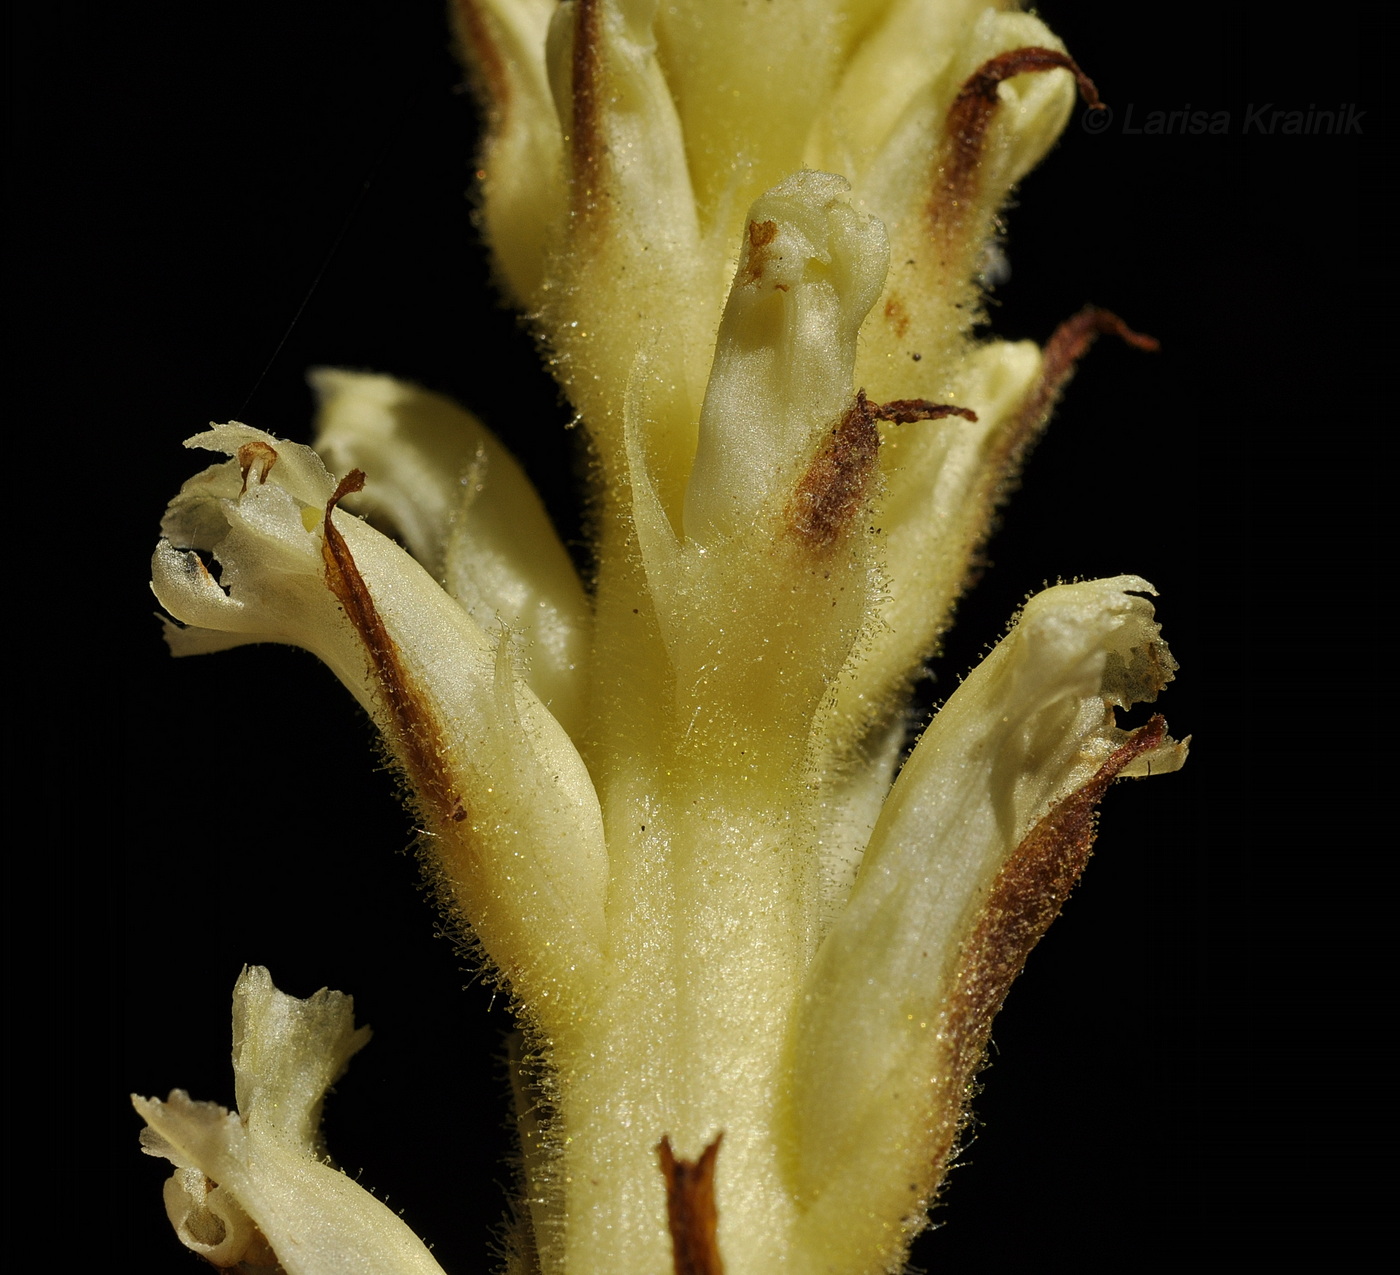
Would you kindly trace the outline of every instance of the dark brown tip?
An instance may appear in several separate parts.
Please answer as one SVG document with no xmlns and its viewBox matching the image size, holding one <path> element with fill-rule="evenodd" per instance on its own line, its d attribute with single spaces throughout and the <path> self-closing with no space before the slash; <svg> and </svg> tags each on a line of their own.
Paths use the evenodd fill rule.
<svg viewBox="0 0 1400 1275">
<path fill-rule="evenodd" d="M 1041 374 L 1018 414 L 1010 453 L 1007 458 L 1013 466 L 1018 465 L 1027 443 L 1041 430 L 1081 359 L 1101 335 L 1115 335 L 1140 351 L 1155 352 L 1160 348 L 1157 339 L 1133 331 L 1115 313 L 1089 305 L 1059 325 L 1052 334 L 1043 349 Z"/>
<path fill-rule="evenodd" d="M 979 418 L 974 410 L 954 405 L 937 404 L 921 399 L 893 400 L 880 404 L 872 405 L 871 410 L 877 419 L 896 424 L 905 424 L 957 416 L 975 423 Z"/>
<path fill-rule="evenodd" d="M 875 414 L 862 389 L 842 417 L 823 439 L 787 505 L 785 516 L 788 529 L 798 540 L 815 549 L 828 549 L 853 522 L 865 505 L 878 456 L 879 440 Z"/>
<path fill-rule="evenodd" d="M 975 127 L 975 111 L 994 110 L 999 100 L 998 87 L 1005 80 L 1020 74 L 1066 68 L 1074 77 L 1081 94 L 1092 109 L 1101 109 L 1103 105 L 1093 83 L 1066 53 L 1039 46 L 1028 46 L 998 54 L 986 62 L 964 83 L 950 111 L 950 123 L 966 121 Z"/>
<path fill-rule="evenodd" d="M 1089 307 L 1058 326 L 1043 350 L 1041 372 L 1014 414 L 996 428 L 987 443 L 980 488 L 974 499 L 983 507 L 981 515 L 970 519 L 969 525 L 976 528 L 975 536 L 964 543 L 963 552 L 973 565 L 963 585 L 969 588 L 981 571 L 980 545 L 990 531 L 995 511 L 1013 492 L 1025 458 L 1046 427 L 1055 406 L 1078 361 L 1101 333 L 1117 334 L 1136 348 L 1149 351 L 1159 348 L 1155 339 L 1130 330 L 1119 317 L 1107 311 Z"/>
<path fill-rule="evenodd" d="M 355 468 L 348 472 L 340 481 L 326 505 L 325 517 L 328 533 L 335 531 L 330 521 L 333 511 L 345 496 L 362 491 L 366 483 L 366 476 L 362 470 Z M 339 539 L 339 532 L 334 532 L 335 536 Z"/>
<path fill-rule="evenodd" d="M 278 459 L 278 453 L 272 446 L 260 440 L 255 440 L 241 446 L 236 454 L 242 477 L 241 495 L 247 492 L 249 474 L 255 470 L 259 486 L 266 483 L 268 475 Z"/>
<path fill-rule="evenodd" d="M 1059 325 L 1044 346 L 1041 374 L 1013 419 L 997 439 L 993 453 L 988 458 L 988 473 L 995 476 L 995 490 L 988 496 L 994 502 L 1005 495 L 1031 445 L 1040 434 L 1080 359 L 1102 334 L 1116 335 L 1135 348 L 1150 352 L 1156 351 L 1160 345 L 1154 338 L 1133 331 L 1116 314 L 1090 305 Z"/>
<path fill-rule="evenodd" d="M 1093 306 L 1088 306 L 1059 325 L 1052 334 L 1044 349 L 1044 368 L 1042 378 L 1053 382 L 1057 388 L 1061 387 L 1073 371 L 1075 365 L 1101 335 L 1114 335 L 1135 348 L 1148 352 L 1158 352 L 1161 344 L 1154 338 L 1130 329 L 1120 317 L 1108 310 Z"/>
<path fill-rule="evenodd" d="M 714 1179 L 718 1152 L 724 1135 L 721 1131 L 694 1162 L 675 1157 L 668 1135 L 663 1137 L 657 1149 L 666 1188 L 668 1224 L 672 1240 L 675 1275 L 723 1275 L 724 1267 L 717 1242 L 717 1212 L 714 1195 Z"/>
<path fill-rule="evenodd" d="M 960 229 L 977 190 L 977 175 L 989 125 L 999 105 L 998 85 L 1013 76 L 1062 68 L 1073 74 L 1081 94 L 1092 110 L 1104 107 L 1093 83 L 1069 56 L 1054 49 L 1032 46 L 1003 52 L 985 62 L 963 85 L 949 110 L 943 148 L 930 210 L 934 225 L 949 234 Z"/>
<path fill-rule="evenodd" d="M 993 1019 L 1030 952 L 1055 919 L 1087 863 L 1094 839 L 1096 808 L 1113 779 L 1136 758 L 1160 745 L 1165 737 L 1165 721 L 1159 714 L 1128 738 L 1106 760 L 1085 785 L 1053 805 L 1049 812 L 1035 825 L 999 871 L 973 930 L 963 945 L 951 998 L 949 1031 L 958 1075 L 966 1082 L 979 1066 Z"/>
<path fill-rule="evenodd" d="M 876 465 L 880 440 L 875 421 L 905 424 L 954 416 L 976 421 L 976 413 L 966 408 L 916 399 L 871 404 L 862 389 L 835 427 L 824 438 L 784 512 L 788 528 L 797 539 L 818 550 L 829 548 L 850 527 L 865 506 Z"/>
<path fill-rule="evenodd" d="M 572 191 L 576 210 L 586 212 L 595 209 L 600 201 L 604 151 L 600 117 L 601 113 L 603 61 L 602 56 L 602 17 L 600 0 L 576 0 L 571 66 L 571 117 L 569 143 L 572 166 Z"/>
<path fill-rule="evenodd" d="M 369 657 L 372 673 L 388 718 L 388 734 L 426 811 L 438 820 L 462 821 L 467 814 L 442 761 L 445 750 L 430 706 L 413 681 L 345 541 L 332 516 L 338 503 L 347 495 L 362 490 L 366 482 L 364 472 L 355 468 L 342 479 L 326 504 L 322 549 L 326 582 L 359 635 Z"/>
<path fill-rule="evenodd" d="M 483 107 L 495 124 L 507 114 L 510 104 L 510 82 L 504 58 L 495 33 L 480 0 L 452 0 L 454 24 L 463 61 L 469 70 Z"/>
</svg>

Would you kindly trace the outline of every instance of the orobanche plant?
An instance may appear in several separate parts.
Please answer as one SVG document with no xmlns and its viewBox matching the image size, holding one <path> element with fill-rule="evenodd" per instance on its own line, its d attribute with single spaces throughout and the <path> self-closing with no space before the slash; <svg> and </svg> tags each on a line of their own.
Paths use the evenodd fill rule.
<svg viewBox="0 0 1400 1275">
<path fill-rule="evenodd" d="M 503 288 L 528 317 L 588 437 L 595 578 L 581 580 L 520 467 L 480 423 L 442 397 L 380 375 L 323 371 L 316 450 L 229 422 L 187 443 L 228 457 L 190 480 L 168 508 L 153 581 L 177 655 L 270 641 L 302 645 L 326 661 L 374 719 L 412 790 L 424 859 L 445 908 L 513 1000 L 524 1042 L 512 1057 L 524 1173 L 508 1269 L 577 1275 L 897 1271 L 956 1147 L 994 1011 L 1087 860 L 1096 805 L 1113 778 L 1175 769 L 1185 755 L 1158 718 L 1130 733 L 1114 711 L 1155 697 L 1174 671 L 1140 578 L 1062 584 L 1031 598 L 1007 635 L 950 696 L 906 757 L 909 688 L 938 641 L 992 517 L 1081 352 L 1101 332 L 1151 346 L 1105 310 L 1079 313 L 1041 348 L 980 338 L 982 278 L 995 251 L 998 209 L 1094 88 L 1037 18 L 964 0 L 571 0 L 458 0 L 460 42 L 488 111 L 480 212 Z M 338 992 L 294 1001 L 254 968 L 235 990 L 236 1113 L 183 1095 L 140 1101 L 147 1149 L 176 1163 L 165 1204 L 183 1242 L 220 1267 L 321 1275 L 439 1270 L 404 1222 L 325 1160 L 318 1128 L 321 1097 L 365 1038 Z"/>
</svg>

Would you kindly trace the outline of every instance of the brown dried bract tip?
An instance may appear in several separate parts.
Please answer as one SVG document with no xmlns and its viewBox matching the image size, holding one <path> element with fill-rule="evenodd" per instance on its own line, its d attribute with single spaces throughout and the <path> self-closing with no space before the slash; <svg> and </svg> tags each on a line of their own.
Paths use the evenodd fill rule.
<svg viewBox="0 0 1400 1275">
<path fill-rule="evenodd" d="M 332 516 L 336 506 L 345 496 L 362 490 L 366 480 L 363 471 L 355 468 L 341 480 L 326 505 L 322 551 L 326 569 L 326 582 L 364 643 L 383 702 L 392 722 L 392 739 L 418 793 L 431 804 L 431 812 L 440 818 L 460 822 L 467 815 L 441 763 L 442 745 L 432 713 L 404 666 L 398 648 L 379 615 L 370 592 Z"/>
<path fill-rule="evenodd" d="M 577 211 L 589 211 L 596 206 L 600 195 L 603 149 L 600 121 L 601 76 L 603 72 L 602 51 L 602 17 L 600 0 L 578 0 L 575 12 L 571 67 L 571 130 L 569 140 L 572 159 L 573 195 Z"/>
<path fill-rule="evenodd" d="M 477 89 L 485 110 L 496 120 L 505 116 L 510 104 L 510 83 L 502 53 L 490 21 L 479 0 L 453 0 L 455 26 L 465 65 L 476 74 L 477 82 L 472 86 Z"/>
<path fill-rule="evenodd" d="M 714 1178 L 718 1151 L 724 1135 L 721 1131 L 694 1162 L 675 1157 L 668 1135 L 663 1137 L 657 1149 L 666 1186 L 668 1223 L 672 1240 L 675 1275 L 723 1275 L 724 1268 L 717 1241 L 717 1212 L 714 1196 Z"/>
<path fill-rule="evenodd" d="M 904 424 L 944 418 L 951 416 L 958 416 L 975 423 L 979 418 L 974 410 L 954 405 L 937 404 L 921 399 L 905 400 L 893 400 L 871 406 L 871 411 L 877 419 L 896 424 Z"/>
<path fill-rule="evenodd" d="M 1044 350 L 1044 369 L 1041 379 L 1054 380 L 1057 386 L 1063 384 L 1079 359 L 1101 335 L 1115 335 L 1131 346 L 1147 352 L 1157 352 L 1161 347 L 1156 338 L 1131 330 L 1120 317 L 1108 310 L 1093 306 L 1086 307 L 1059 325 L 1049 339 Z"/>
<path fill-rule="evenodd" d="M 1158 714 L 1114 751 L 1084 786 L 1056 803 L 1033 828 L 1002 867 L 968 939 L 963 944 L 950 1005 L 949 1036 L 955 1047 L 955 1074 L 967 1080 L 980 1062 L 993 1018 L 1032 949 L 1054 920 L 1086 865 L 1094 839 L 1096 808 L 1113 779 L 1135 759 L 1159 746 L 1165 738 L 1165 720 Z"/>
<path fill-rule="evenodd" d="M 339 533 L 335 531 L 330 520 L 334 509 L 345 496 L 357 493 L 363 490 L 366 483 L 366 476 L 362 470 L 355 468 L 348 472 L 340 481 L 327 503 L 325 515 L 327 532 L 332 533 L 339 539 Z"/>
<path fill-rule="evenodd" d="M 1130 329 L 1119 316 L 1102 308 L 1088 306 L 1055 328 L 1043 350 L 1041 375 L 1018 415 L 1018 428 L 1032 435 L 1039 430 L 1073 374 L 1077 363 L 1101 335 L 1115 335 L 1133 347 L 1148 352 L 1156 352 L 1161 347 L 1156 339 Z"/>
<path fill-rule="evenodd" d="M 278 459 L 278 452 L 271 446 L 259 439 L 240 446 L 237 453 L 237 460 L 241 470 L 242 480 L 240 495 L 247 492 L 249 474 L 256 469 L 258 485 L 265 485 L 269 473 Z"/>
<path fill-rule="evenodd" d="M 938 183 L 931 209 L 936 224 L 959 221 L 975 192 L 977 172 L 988 126 L 1000 102 L 998 86 L 1005 80 L 1021 74 L 1058 69 L 1068 70 L 1075 78 L 1079 91 L 1092 110 L 1104 108 L 1094 84 L 1068 55 L 1050 48 L 1032 46 L 1003 52 L 988 60 L 964 83 L 949 110 L 944 154 L 940 158 Z"/>
<path fill-rule="evenodd" d="M 863 389 L 858 391 L 854 402 L 822 442 L 788 504 L 785 514 L 788 527 L 798 539 L 820 550 L 829 547 L 848 528 L 864 506 L 879 450 L 878 420 L 902 424 L 957 415 L 976 422 L 977 416 L 971 409 L 921 400 L 893 400 L 883 404 L 870 404 Z"/>
<path fill-rule="evenodd" d="M 993 483 L 987 498 L 994 503 L 1006 495 L 1008 485 L 1018 471 L 1027 450 L 1043 429 L 1055 404 L 1073 373 L 1077 362 L 1102 334 L 1116 335 L 1137 349 L 1153 352 L 1159 349 L 1157 339 L 1132 331 L 1118 315 L 1090 305 L 1058 326 L 1044 347 L 1041 374 L 1008 427 L 1002 431 L 988 460 L 987 472 Z"/>
</svg>

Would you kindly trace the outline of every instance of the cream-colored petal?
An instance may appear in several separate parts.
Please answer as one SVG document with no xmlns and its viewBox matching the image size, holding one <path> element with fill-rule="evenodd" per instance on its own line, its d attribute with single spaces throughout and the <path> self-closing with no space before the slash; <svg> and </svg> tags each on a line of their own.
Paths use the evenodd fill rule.
<svg viewBox="0 0 1400 1275">
<path fill-rule="evenodd" d="M 455 0 L 452 6 L 460 48 L 466 64 L 475 71 L 482 98 L 490 104 L 480 172 L 484 229 L 493 246 L 496 268 L 516 304 L 529 310 L 538 307 L 543 297 L 545 260 L 558 235 L 566 207 L 562 138 L 553 109 L 544 56 L 546 34 L 556 5 L 555 0 Z"/>
<path fill-rule="evenodd" d="M 821 435 L 835 428 L 853 398 L 851 375 L 860 325 L 882 288 L 889 251 L 881 225 L 849 207 L 847 181 L 831 174 L 801 171 L 757 199 L 750 211 L 740 261 L 719 332 L 700 422 L 700 439 L 686 494 L 685 536 L 700 545 L 749 529 L 760 513 L 789 498 Z"/>
<path fill-rule="evenodd" d="M 886 225 L 894 264 L 884 292 L 865 328 L 855 376 L 874 398 L 922 396 L 944 402 L 957 393 L 961 363 L 971 351 L 970 335 L 983 313 L 983 297 L 977 278 L 997 229 L 996 219 L 1016 182 L 1043 156 L 1061 132 L 1074 102 L 1075 86 L 1069 71 L 1057 69 L 1014 76 L 997 86 L 998 106 L 985 133 L 968 186 L 950 203 L 943 187 L 951 164 L 949 116 L 960 91 L 974 73 L 994 56 L 1026 46 L 1062 50 L 1061 42 L 1033 15 L 986 9 L 974 23 L 960 24 L 940 58 L 930 61 L 930 73 L 873 153 L 862 154 L 852 200 Z"/>
<path fill-rule="evenodd" d="M 826 939 L 811 972 L 792 1040 L 791 1187 L 808 1204 L 806 1243 L 831 1256 L 838 1269 L 871 1269 L 890 1242 L 886 1221 L 922 1207 L 949 1151 L 965 1099 L 956 991 L 967 943 L 1002 868 L 1053 804 L 1084 787 L 1128 735 L 1114 723 L 1113 706 L 1154 699 L 1174 669 L 1144 596 L 1151 586 L 1132 576 L 1053 588 L 1031 599 L 1012 631 L 951 696 L 906 763 L 874 830 L 847 906 Z M 1142 758 L 1139 770 L 1169 771 L 1180 764 L 1185 749 L 1167 739 Z"/>
<path fill-rule="evenodd" d="M 743 212 L 755 198 L 801 166 L 807 132 L 838 81 L 845 56 L 882 6 L 882 0 L 833 3 L 828 0 L 794 0 L 790 3 L 753 5 L 741 0 L 708 0 L 700 4 L 662 4 L 657 21 L 662 63 L 676 100 L 701 216 L 708 231 L 727 255 L 741 226 Z"/>
<path fill-rule="evenodd" d="M 214 631 L 236 640 L 285 642 L 307 648 L 326 662 L 374 718 L 418 792 L 420 814 L 449 899 L 471 917 L 476 938 L 517 988 L 553 989 L 545 1007 L 566 1013 L 565 981 L 581 996 L 577 970 L 592 968 L 600 958 L 607 863 L 598 800 L 573 742 L 519 675 L 508 636 L 490 637 L 400 546 L 342 510 L 333 517 L 381 632 L 350 616 L 328 573 L 325 506 L 305 501 L 330 485 L 313 451 L 231 424 L 201 437 L 201 445 L 226 450 L 234 458 L 187 483 L 164 525 L 181 543 L 161 542 L 153 564 L 153 588 L 174 620 L 197 627 L 189 644 L 208 647 Z M 243 489 L 239 453 L 252 443 L 276 456 L 260 482 L 252 475 Z M 217 582 L 194 549 L 211 553 L 221 573 Z M 284 460 L 293 489 L 280 486 Z"/>
<path fill-rule="evenodd" d="M 346 500 L 347 507 L 394 528 L 414 556 L 488 633 L 504 626 L 518 646 L 528 685 L 572 735 L 580 728 L 584 708 L 592 612 L 576 572 L 534 488 L 517 462 L 476 418 L 443 397 L 386 376 L 321 369 L 310 376 L 321 401 L 315 449 L 340 473 L 357 467 L 366 473 L 365 489 Z"/>
<path fill-rule="evenodd" d="M 839 85 L 823 102 L 807 138 L 805 157 L 808 167 L 844 173 L 858 185 L 907 110 L 948 74 L 968 26 L 987 7 L 986 0 L 897 0 L 883 11 L 877 24 L 859 44 L 841 70 Z"/>
<path fill-rule="evenodd" d="M 558 7 L 549 33 L 548 62 L 564 142 L 569 206 L 547 269 L 548 283 L 538 318 L 548 334 L 555 372 L 587 425 L 600 463 L 599 478 L 616 487 L 622 483 L 622 400 L 637 351 L 645 350 L 661 373 L 662 393 L 652 407 L 648 445 L 667 492 L 679 489 L 693 449 L 694 424 L 721 296 L 706 286 L 691 179 L 673 97 L 658 61 L 653 30 L 656 0 L 570 0 Z"/>
<path fill-rule="evenodd" d="M 352 1179 L 325 1162 L 320 1149 L 319 1118 L 325 1091 L 368 1038 L 367 1029 L 354 1030 L 351 999 L 325 990 L 302 1002 L 275 990 L 265 969 L 244 970 L 235 989 L 234 1063 L 238 1078 L 240 1111 L 232 1113 L 212 1103 L 196 1102 L 177 1089 L 165 1101 L 133 1097 L 133 1104 L 147 1122 L 142 1148 L 178 1166 L 166 1189 L 167 1210 L 182 1242 L 218 1266 L 264 1265 L 270 1252 L 287 1275 L 441 1275 L 441 1268 L 401 1218 Z"/>
</svg>

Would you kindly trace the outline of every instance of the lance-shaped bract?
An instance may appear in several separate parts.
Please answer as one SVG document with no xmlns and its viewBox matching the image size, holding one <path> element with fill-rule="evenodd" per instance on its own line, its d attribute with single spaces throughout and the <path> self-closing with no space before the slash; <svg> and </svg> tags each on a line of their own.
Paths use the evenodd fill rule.
<svg viewBox="0 0 1400 1275">
<path fill-rule="evenodd" d="M 944 705 L 896 778 L 908 686 L 939 637 L 998 504 L 1084 346 L 1105 330 L 1151 346 L 1106 312 L 1084 311 L 1045 347 L 976 340 L 982 270 L 1005 194 L 1054 141 L 1078 88 L 1093 105 L 1095 90 L 1036 18 L 952 0 L 655 3 L 649 0 L 459 0 L 460 32 L 489 111 L 482 213 L 504 286 L 529 313 L 591 444 L 596 576 L 584 589 L 520 468 L 476 419 L 429 392 L 382 377 L 323 371 L 319 453 L 231 423 L 190 441 L 230 457 L 189 482 L 168 511 L 154 577 L 177 654 L 272 639 L 320 654 L 372 714 L 414 789 L 426 860 L 443 899 L 513 998 L 525 1033 L 512 1062 L 524 1156 L 524 1200 L 510 1258 L 515 1272 L 877 1272 L 898 1269 L 949 1161 L 992 1014 L 1085 863 L 1096 803 L 1115 776 L 1173 770 L 1185 756 L 1158 720 L 1127 734 L 1113 710 L 1155 698 L 1174 670 L 1137 577 L 1049 588 Z"/>
<path fill-rule="evenodd" d="M 187 627 L 167 629 L 173 650 L 181 655 L 263 640 L 299 644 L 324 659 L 374 717 L 413 782 L 421 816 L 447 874 L 442 881 L 448 902 L 470 916 L 475 937 L 516 988 L 561 989 L 569 967 L 595 960 L 604 939 L 602 912 L 607 870 L 597 798 L 575 748 L 521 676 L 507 633 L 492 636 L 408 554 L 385 536 L 334 509 L 335 485 L 314 452 L 243 426 L 226 424 L 190 440 L 190 445 L 224 451 L 231 458 L 188 481 L 168 512 L 153 566 L 153 586 L 162 604 Z M 221 568 L 217 583 L 199 553 L 208 553 Z M 545 945 L 531 935 L 550 933 Z"/>
</svg>

